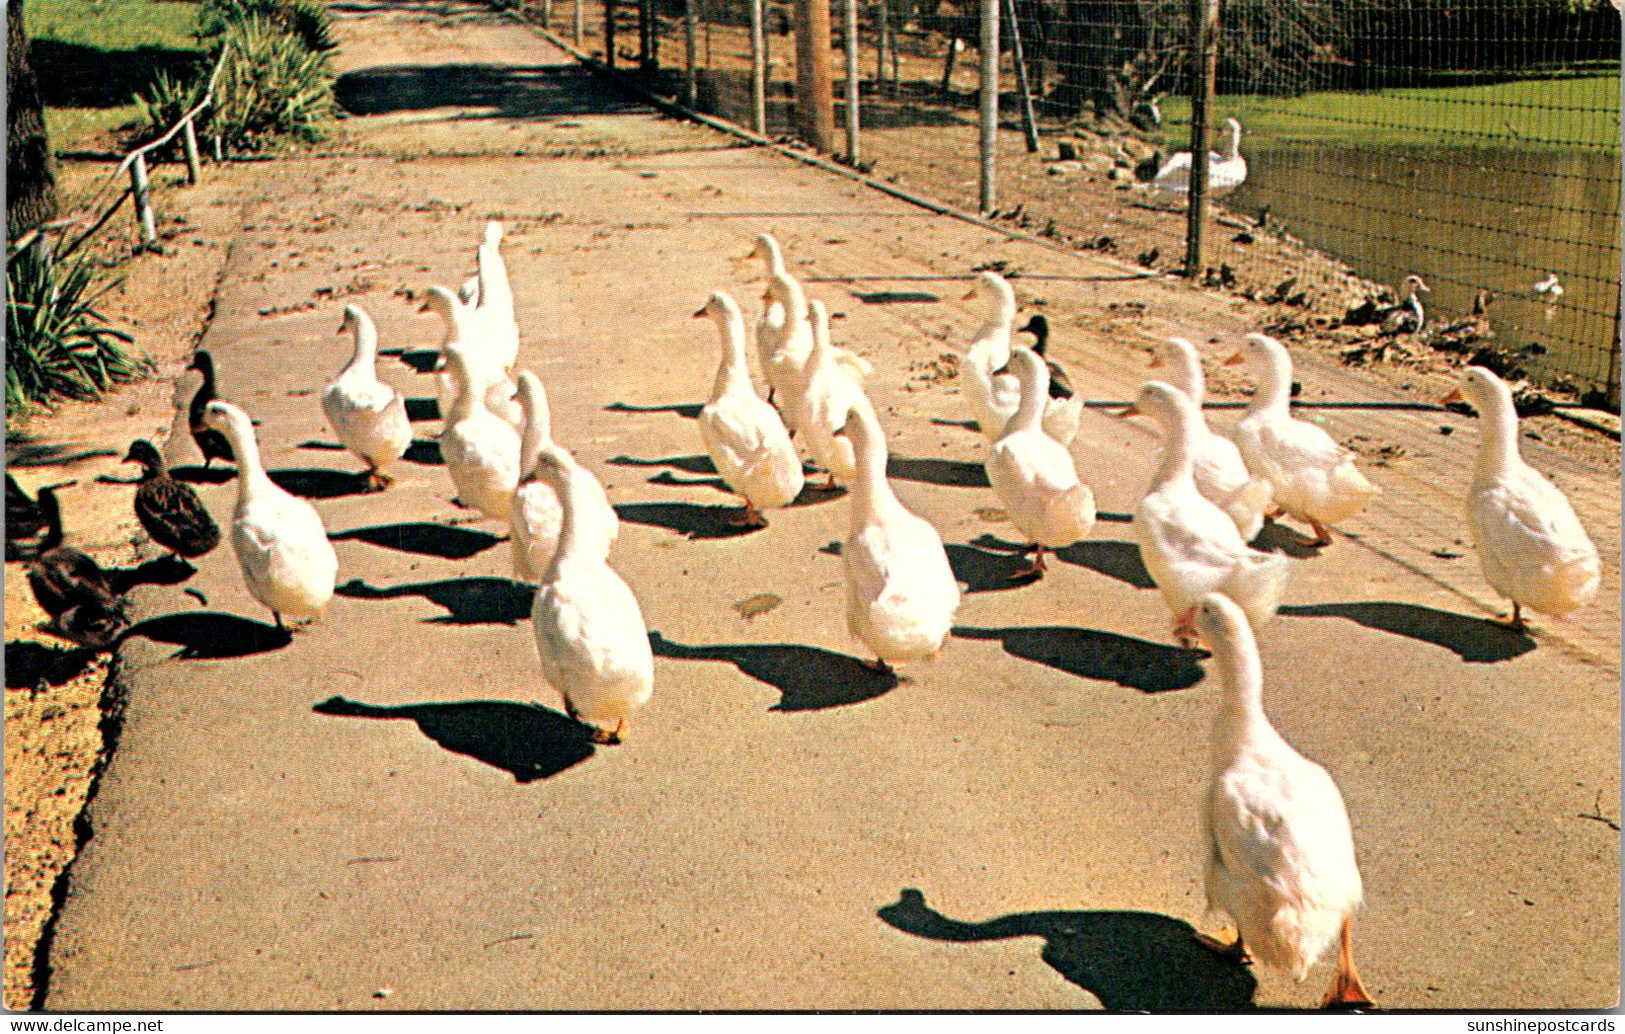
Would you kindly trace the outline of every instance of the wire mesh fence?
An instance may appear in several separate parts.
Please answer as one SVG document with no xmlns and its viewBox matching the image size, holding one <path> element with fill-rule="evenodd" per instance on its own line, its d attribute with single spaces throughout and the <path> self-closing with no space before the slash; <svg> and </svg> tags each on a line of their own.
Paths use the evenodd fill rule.
<svg viewBox="0 0 1625 1034">
<path fill-rule="evenodd" d="M 1322 252 L 1392 291 L 1363 312 L 1379 334 L 1416 274 L 1429 289 L 1416 292 L 1423 325 L 1410 333 L 1470 356 L 1485 348 L 1538 382 L 1617 399 L 1620 283 L 1620 14 L 1608 0 L 1223 0 L 1209 172 L 1217 202 L 1206 225 L 1203 271 L 1210 282 L 1272 301 L 1304 296 L 1323 309 L 1361 301 L 1364 288 L 1313 257 Z M 1182 264 L 1186 235 L 1184 194 L 1151 184 L 1176 153 L 1189 150 L 1193 48 L 1192 0 L 1000 0 L 999 129 L 994 143 L 998 214 L 1027 229 L 1167 273 Z M 980 162 L 978 111 L 982 4 L 976 0 L 857 0 L 860 131 L 856 156 L 835 140 L 825 146 L 888 179 L 971 210 L 990 197 Z M 794 0 L 583 0 L 580 46 L 602 57 L 612 8 L 617 66 L 643 69 L 659 91 L 772 137 L 796 133 L 796 16 Z M 832 0 L 835 125 L 845 125 L 845 0 Z M 568 40 L 576 30 L 575 0 L 550 0 L 548 26 Z M 1239 122 L 1241 163 L 1231 157 L 1227 118 Z M 758 49 L 762 66 L 760 124 L 752 68 Z M 760 47 L 753 47 L 753 18 L 760 21 Z"/>
</svg>

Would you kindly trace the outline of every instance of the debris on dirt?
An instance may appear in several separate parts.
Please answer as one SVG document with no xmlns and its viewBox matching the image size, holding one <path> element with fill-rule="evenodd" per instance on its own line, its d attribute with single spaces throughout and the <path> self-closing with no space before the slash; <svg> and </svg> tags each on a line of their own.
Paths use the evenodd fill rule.
<svg viewBox="0 0 1625 1034">
<path fill-rule="evenodd" d="M 1001 508 L 993 507 L 982 507 L 972 510 L 973 514 L 984 521 L 992 523 L 1004 521 L 1008 519 L 1007 512 Z"/>
<path fill-rule="evenodd" d="M 766 593 L 752 596 L 731 605 L 747 623 L 755 617 L 772 611 L 782 604 L 782 598 L 774 594 Z"/>
<path fill-rule="evenodd" d="M 1160 258 L 1160 248 L 1154 247 L 1149 250 L 1138 255 L 1136 259 L 1137 264 L 1143 267 L 1155 269 L 1157 263 Z"/>
<path fill-rule="evenodd" d="M 306 300 L 282 306 L 272 306 L 259 309 L 257 314 L 263 317 L 280 316 L 314 309 L 316 305 L 315 301 Z"/>
<path fill-rule="evenodd" d="M 1374 466 L 1391 467 L 1408 456 L 1408 450 L 1401 444 L 1378 444 L 1368 436 L 1356 434 L 1342 444 L 1351 451 Z"/>
<path fill-rule="evenodd" d="M 912 390 L 912 384 L 933 385 L 956 379 L 959 374 L 960 356 L 953 352 L 943 352 L 933 360 L 915 360 L 909 364 L 910 381 L 905 386 L 905 390 Z"/>
</svg>

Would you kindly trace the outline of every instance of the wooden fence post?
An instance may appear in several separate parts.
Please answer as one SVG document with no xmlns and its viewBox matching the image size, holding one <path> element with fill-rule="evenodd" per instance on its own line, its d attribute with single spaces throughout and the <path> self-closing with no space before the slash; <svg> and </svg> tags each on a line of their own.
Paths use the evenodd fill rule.
<svg viewBox="0 0 1625 1034">
<path fill-rule="evenodd" d="M 856 168 L 860 161 L 860 110 L 859 35 L 858 0 L 845 0 L 845 34 L 844 45 L 845 67 L 845 129 L 848 164 Z"/>
<path fill-rule="evenodd" d="M 979 206 L 981 214 L 987 217 L 996 207 L 996 167 L 999 79 L 999 0 L 981 0 L 980 53 L 980 147 Z"/>
<path fill-rule="evenodd" d="M 578 49 L 582 46 L 584 34 L 584 6 L 585 0 L 574 0 L 573 7 L 573 41 Z"/>
<path fill-rule="evenodd" d="M 1014 65 L 1016 70 L 1026 147 L 1028 153 L 1036 153 L 1039 149 L 1039 142 L 1018 17 L 1014 0 L 1004 0 L 1004 12 L 1010 23 L 1009 27 Z"/>
<path fill-rule="evenodd" d="M 764 0 L 749 0 L 751 57 L 752 129 L 759 135 L 766 136 L 766 69 L 764 11 Z"/>
<path fill-rule="evenodd" d="M 830 0 L 795 0 L 796 72 L 796 117 L 798 136 L 821 154 L 833 151 L 833 90 Z"/>
<path fill-rule="evenodd" d="M 197 140 L 193 120 L 188 119 L 184 125 L 183 132 L 183 145 L 187 171 L 188 185 L 194 185 L 199 182 L 201 174 Z"/>
<path fill-rule="evenodd" d="M 685 53 L 684 104 L 693 110 L 697 105 L 697 54 L 698 0 L 684 0 L 684 31 Z"/>
<path fill-rule="evenodd" d="M 1190 0 L 1192 52 L 1192 79 L 1190 149 L 1191 159 L 1188 180 L 1188 200 L 1185 269 L 1187 278 L 1197 282 L 1204 274 L 1202 243 L 1209 175 L 1208 119 L 1214 96 L 1218 52 L 1219 0 Z"/>
<path fill-rule="evenodd" d="M 148 175 L 144 154 L 137 154 L 131 166 L 132 188 L 132 195 L 143 241 L 134 250 L 138 252 L 150 248 L 156 250 L 157 246 L 154 217 L 150 199 Z"/>
</svg>

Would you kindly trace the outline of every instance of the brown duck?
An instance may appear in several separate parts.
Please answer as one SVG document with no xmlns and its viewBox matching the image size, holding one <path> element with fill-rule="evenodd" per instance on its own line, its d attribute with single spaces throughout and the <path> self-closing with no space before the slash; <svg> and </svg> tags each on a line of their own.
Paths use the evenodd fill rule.
<svg viewBox="0 0 1625 1034">
<path fill-rule="evenodd" d="M 169 475 L 159 451 L 146 439 L 133 441 L 123 462 L 136 462 L 142 465 L 142 477 L 132 505 L 140 522 L 154 541 L 181 557 L 194 558 L 207 554 L 219 544 L 220 531 L 196 492 L 190 485 L 175 480 Z"/>
<path fill-rule="evenodd" d="M 79 550 L 62 544 L 63 530 L 60 510 L 54 487 L 40 489 L 38 503 L 48 523 L 39 555 L 28 562 L 29 584 L 40 606 L 51 616 L 55 632 L 83 646 L 97 650 L 110 648 L 127 625 L 123 601 L 114 590 L 111 577 L 91 557 Z"/>
<path fill-rule="evenodd" d="M 210 354 L 206 351 L 198 350 L 188 368 L 201 372 L 203 382 L 193 397 L 189 407 L 189 424 L 192 437 L 205 458 L 205 468 L 211 467 L 213 460 L 217 458 L 230 462 L 236 462 L 229 442 L 223 433 L 209 426 L 203 417 L 208 403 L 217 399 L 214 365 Z"/>
<path fill-rule="evenodd" d="M 5 560 L 9 562 L 25 559 L 37 555 L 48 527 L 48 522 L 42 509 L 18 484 L 9 471 L 6 476 L 6 495 Z"/>
</svg>

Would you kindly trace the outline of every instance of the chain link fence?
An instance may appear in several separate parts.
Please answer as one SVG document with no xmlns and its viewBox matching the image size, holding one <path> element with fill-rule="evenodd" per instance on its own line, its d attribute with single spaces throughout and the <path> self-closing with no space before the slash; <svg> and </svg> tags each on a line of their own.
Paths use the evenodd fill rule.
<svg viewBox="0 0 1625 1034">
<path fill-rule="evenodd" d="M 1423 279 L 1421 340 L 1617 406 L 1621 259 L 1620 14 L 1609 0 L 1223 0 L 1210 134 L 1216 161 L 1228 157 L 1227 118 L 1240 122 L 1247 177 L 1236 187 L 1216 166 L 1199 276 L 1213 285 L 1358 321 L 1402 301 L 1406 276 Z M 839 133 L 823 147 L 874 175 L 968 209 L 982 207 L 1024 229 L 1164 273 L 1185 270 L 1186 198 L 1147 184 L 1175 152 L 1189 151 L 1195 0 L 1000 0 L 999 129 L 985 171 L 979 129 L 982 5 L 974 0 L 857 0 L 860 131 L 855 155 Z M 554 32 L 603 58 L 611 8 L 616 66 L 643 69 L 657 91 L 774 138 L 797 132 L 794 0 L 554 0 L 538 13 Z M 846 1 L 831 0 L 834 124 L 845 126 Z M 1376 306 L 1369 286 L 1349 272 L 1391 288 Z M 753 60 L 759 52 L 762 69 L 759 106 Z"/>
</svg>

